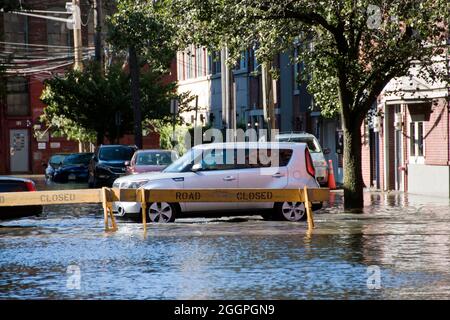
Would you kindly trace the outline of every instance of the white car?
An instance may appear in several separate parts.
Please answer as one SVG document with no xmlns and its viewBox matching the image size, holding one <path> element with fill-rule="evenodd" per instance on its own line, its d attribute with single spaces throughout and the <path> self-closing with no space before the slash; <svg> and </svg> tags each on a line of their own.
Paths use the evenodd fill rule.
<svg viewBox="0 0 450 320">
<path fill-rule="evenodd" d="M 287 189 L 308 187 L 313 188 L 319 187 L 315 177 L 315 171 L 307 145 L 303 143 L 265 143 L 257 142 L 243 143 L 218 143 L 198 145 L 194 147 L 160 173 L 146 173 L 123 177 L 116 179 L 112 187 L 121 188 L 169 189 L 225 188 L 246 188 Z M 209 203 L 205 202 L 153 203 L 148 203 L 148 217 L 151 222 L 173 222 L 176 217 L 182 217 L 203 216 L 207 217 L 240 214 L 259 214 L 268 219 L 295 221 L 305 220 L 306 216 L 304 204 L 287 202 L 282 203 L 264 202 L 250 202 Z M 132 217 L 140 214 L 141 208 L 140 203 L 128 202 L 115 202 L 114 207 L 118 215 Z M 321 203 L 315 203 L 313 209 L 321 208 Z"/>
<path fill-rule="evenodd" d="M 325 154 L 329 153 L 329 149 L 322 150 L 320 144 L 315 136 L 311 134 L 303 132 L 281 133 L 276 136 L 275 140 L 279 142 L 284 142 L 307 143 L 308 147 L 311 154 L 316 172 L 316 178 L 321 186 L 327 186 L 328 182 L 328 165 L 324 155 Z"/>
</svg>

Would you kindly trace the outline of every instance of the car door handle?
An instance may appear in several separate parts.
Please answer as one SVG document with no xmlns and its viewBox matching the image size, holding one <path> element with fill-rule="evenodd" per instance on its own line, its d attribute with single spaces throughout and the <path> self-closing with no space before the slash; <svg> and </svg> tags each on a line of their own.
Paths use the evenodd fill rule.
<svg viewBox="0 0 450 320">
<path fill-rule="evenodd" d="M 233 176 L 226 176 L 228 177 L 224 177 L 223 180 L 226 181 L 233 181 L 237 179 Z"/>
<path fill-rule="evenodd" d="M 272 175 L 272 177 L 277 178 L 285 177 L 284 176 L 284 174 L 280 173 L 276 173 Z"/>
</svg>

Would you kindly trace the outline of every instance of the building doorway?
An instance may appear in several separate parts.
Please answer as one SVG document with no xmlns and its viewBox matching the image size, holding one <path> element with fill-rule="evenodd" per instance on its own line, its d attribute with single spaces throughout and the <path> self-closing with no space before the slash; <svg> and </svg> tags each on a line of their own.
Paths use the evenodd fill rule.
<svg viewBox="0 0 450 320">
<path fill-rule="evenodd" d="M 27 129 L 11 129 L 10 132 L 10 168 L 11 173 L 22 173 L 29 172 L 29 133 Z"/>
</svg>

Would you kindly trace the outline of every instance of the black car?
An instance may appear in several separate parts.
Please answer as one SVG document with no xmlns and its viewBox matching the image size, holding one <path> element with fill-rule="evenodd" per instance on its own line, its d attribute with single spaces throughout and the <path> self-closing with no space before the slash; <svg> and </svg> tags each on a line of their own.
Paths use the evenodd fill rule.
<svg viewBox="0 0 450 320">
<path fill-rule="evenodd" d="M 126 167 L 125 162 L 129 162 L 137 148 L 136 146 L 122 145 L 101 145 L 94 154 L 89 165 L 89 177 L 88 181 L 89 187 L 94 188 L 105 186 L 111 187 L 115 179 L 126 174 Z"/>
<path fill-rule="evenodd" d="M 53 181 L 57 182 L 80 181 L 88 181 L 89 172 L 88 169 L 91 158 L 92 160 L 93 153 L 75 153 L 69 155 L 65 157 L 62 163 L 54 172 L 53 177 Z"/>
<path fill-rule="evenodd" d="M 26 192 L 37 191 L 34 183 L 32 180 L 12 177 L 4 176 L 0 176 L 0 193 L 7 192 Z M 41 214 L 43 209 L 42 206 L 13 206 L 9 207 L 0 207 L 0 220 L 6 220 L 38 215 Z"/>
<path fill-rule="evenodd" d="M 45 168 L 45 178 L 50 180 L 51 178 L 52 180 L 55 170 L 57 169 L 61 166 L 66 156 L 70 155 L 68 154 L 55 154 L 50 157 L 50 158 L 47 164 L 43 163 L 43 164 Z"/>
</svg>

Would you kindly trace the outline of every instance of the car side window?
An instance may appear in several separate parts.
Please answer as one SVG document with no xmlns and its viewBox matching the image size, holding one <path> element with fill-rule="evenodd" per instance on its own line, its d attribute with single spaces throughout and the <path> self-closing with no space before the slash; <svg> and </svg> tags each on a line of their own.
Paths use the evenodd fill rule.
<svg viewBox="0 0 450 320">
<path fill-rule="evenodd" d="M 282 167 L 287 166 L 291 158 L 293 153 L 292 149 L 269 149 L 265 150 L 259 149 L 246 149 L 244 161 L 241 160 L 239 163 L 239 167 L 242 169 L 267 168 L 272 166 L 277 167 Z M 238 150 L 238 159 L 241 159 L 240 154 L 243 150 Z"/>
<path fill-rule="evenodd" d="M 213 149 L 209 150 L 205 150 L 203 153 L 203 158 L 201 163 L 202 165 L 202 171 L 232 170 L 237 168 L 236 159 L 236 153 L 234 149 Z"/>
</svg>

